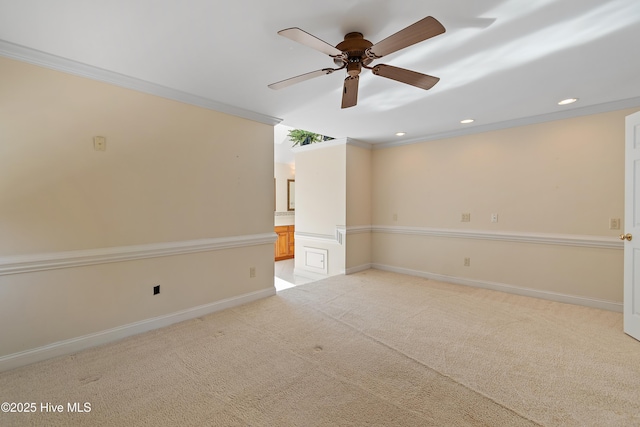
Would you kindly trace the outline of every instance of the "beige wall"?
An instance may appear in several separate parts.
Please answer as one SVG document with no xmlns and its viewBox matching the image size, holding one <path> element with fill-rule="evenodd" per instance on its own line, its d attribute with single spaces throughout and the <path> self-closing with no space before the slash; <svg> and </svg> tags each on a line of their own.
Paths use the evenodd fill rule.
<svg viewBox="0 0 640 427">
<path fill-rule="evenodd" d="M 0 237 L 0 263 L 6 267 L 19 257 L 64 257 L 67 252 L 113 248 L 125 251 L 133 245 L 149 245 L 257 235 L 273 232 L 273 126 L 2 58 L 0 58 Z M 233 249 L 225 249 L 143 260 L 0 275 L 0 323 L 7 325 L 0 341 L 0 356 L 31 349 L 86 334 L 257 291 L 273 289 L 273 244 L 265 243 Z M 107 149 L 103 152 L 93 150 L 93 136 L 106 136 Z M 152 285 L 161 284 L 161 295 L 152 296 Z M 249 278 L 249 267 L 256 267 L 256 278 Z"/>
<path fill-rule="evenodd" d="M 366 226 L 371 225 L 371 205 L 372 155 L 372 150 L 353 145 L 347 144 L 346 150 L 346 226 Z"/>
<path fill-rule="evenodd" d="M 227 235 L 250 234 L 263 231 L 272 225 L 273 186 L 268 183 L 254 184 L 266 174 L 273 177 L 273 163 L 266 160 L 273 157 L 273 132 L 270 126 L 121 88 L 1 58 L 2 139 L 10 143 L 2 144 L 0 192 L 3 205 L 0 224 L 0 255 L 9 255 L 180 240 Z M 97 135 L 107 137 L 107 151 L 93 151 L 92 138 Z"/>
<path fill-rule="evenodd" d="M 368 268 L 371 261 L 371 178 L 372 150 L 355 145 L 346 138 L 317 144 L 296 149 L 296 188 L 297 192 L 296 225 L 296 269 L 302 274 L 309 270 L 305 265 L 305 247 L 327 249 L 329 258 L 328 275 L 342 274 Z"/>
<path fill-rule="evenodd" d="M 346 217 L 347 233 L 345 245 L 346 249 L 346 259 L 345 266 L 347 272 L 357 271 L 368 267 L 371 262 L 371 232 L 370 234 L 372 207 L 371 201 L 372 191 L 372 150 L 349 144 L 346 148 Z"/>
<path fill-rule="evenodd" d="M 297 213 L 297 219 L 296 269 L 300 268 L 302 245 L 329 250 L 329 275 L 369 265 L 464 282 L 569 296 L 595 301 L 622 302 L 622 252 L 621 248 L 543 243 L 556 237 L 614 239 L 620 230 L 608 230 L 609 218 L 623 218 L 624 117 L 635 110 L 626 110 L 448 139 L 371 151 L 340 142 L 296 152 Z M 25 258 L 65 257 L 68 253 L 115 248 L 121 252 L 133 247 L 259 235 L 273 232 L 273 126 L 2 58 L 0 60 L 0 269 Z M 259 244 L 176 255 L 9 274 L 0 273 L 0 323 L 6 326 L 0 340 L 0 358 L 60 342 L 210 304 L 273 289 L 273 243 Z M 541 243 L 486 239 L 492 232 L 544 237 Z M 97 135 L 107 137 L 107 151 L 95 151 L 91 140 Z M 336 228 L 347 229 L 346 245 L 336 241 Z M 460 232 L 456 237 L 436 236 L 423 230 Z M 472 214 L 470 223 L 459 222 L 463 211 Z M 152 296 L 152 285 L 161 285 L 161 295 Z M 485 237 L 465 237 L 465 233 L 481 232 Z M 499 223 L 490 223 L 491 212 L 499 215 Z M 465 256 L 471 259 L 470 267 L 462 266 Z M 256 268 L 256 278 L 249 277 L 249 268 Z"/>
<path fill-rule="evenodd" d="M 301 232 L 326 235 L 334 235 L 336 226 L 345 225 L 346 219 L 346 143 L 335 140 L 314 145 L 301 147 L 295 150 L 296 178 L 296 202 L 297 214 L 296 225 Z"/>
<path fill-rule="evenodd" d="M 0 323 L 4 325 L 0 342 L 0 357 L 76 338 L 100 333 L 124 326 L 136 331 L 141 328 L 130 326 L 146 321 L 153 322 L 156 318 L 218 302 L 257 292 L 273 286 L 273 244 L 249 247 L 129 261 L 0 276 Z M 248 265 L 256 266 L 256 278 L 249 278 Z M 154 285 L 161 285 L 161 293 L 154 296 L 152 290 Z M 107 342 L 112 334 L 104 334 Z M 88 343 L 103 342 L 99 339 Z"/>
<path fill-rule="evenodd" d="M 339 226 L 344 227 L 346 223 L 346 140 L 333 140 L 295 149 L 296 179 L 296 215 L 295 268 L 301 275 L 311 271 L 305 265 L 305 247 L 328 250 L 328 275 L 334 275 L 343 273 L 345 268 L 345 255 L 344 246 L 339 244 L 336 239 L 336 231 Z"/>
<path fill-rule="evenodd" d="M 621 230 L 609 230 L 609 218 L 624 218 L 624 117 L 634 110 L 625 110 L 459 137 L 373 151 L 373 224 L 381 227 L 373 235 L 373 264 L 452 278 L 576 296 L 588 299 L 622 302 L 622 247 L 609 249 L 563 245 L 539 244 L 464 238 L 464 232 L 511 233 L 527 236 L 542 234 L 549 238 L 587 236 L 615 239 Z M 455 238 L 434 237 L 420 232 L 426 229 L 461 231 Z M 409 227 L 418 232 L 403 234 L 383 231 L 385 227 L 391 231 Z M 462 213 L 471 213 L 471 222 L 460 222 Z M 490 221 L 492 212 L 498 214 L 498 224 Z M 470 257 L 470 266 L 463 267 L 464 257 Z"/>
</svg>

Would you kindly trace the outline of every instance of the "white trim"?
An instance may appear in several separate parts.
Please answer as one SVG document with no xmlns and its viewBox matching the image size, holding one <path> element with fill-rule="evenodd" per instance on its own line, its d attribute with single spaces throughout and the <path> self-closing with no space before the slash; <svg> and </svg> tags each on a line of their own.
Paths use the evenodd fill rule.
<svg viewBox="0 0 640 427">
<path fill-rule="evenodd" d="M 371 232 L 376 233 L 401 234 L 420 236 L 443 237 L 512 242 L 534 244 L 559 245 L 564 246 L 622 250 L 625 244 L 616 237 L 546 233 L 516 232 L 503 232 L 482 230 L 454 229 L 426 227 L 393 226 L 377 225 L 361 225 L 357 226 L 336 226 L 336 237 L 329 235 L 298 232 L 294 233 L 296 238 L 343 244 L 344 235 L 366 234 Z"/>
<path fill-rule="evenodd" d="M 303 262 L 302 264 L 305 270 L 310 272 L 315 273 L 326 276 L 328 276 L 328 269 L 329 253 L 328 249 L 322 248 L 315 248 L 303 246 L 303 255 L 302 253 Z M 320 265 L 314 265 L 309 263 L 309 254 L 313 254 L 315 259 L 320 261 Z"/>
<path fill-rule="evenodd" d="M 366 263 L 368 264 L 364 264 L 352 267 L 346 269 L 341 273 L 347 275 L 356 273 L 367 270 L 372 268 L 372 264 L 370 263 Z"/>
<path fill-rule="evenodd" d="M 344 239 L 345 235 L 362 234 L 372 232 L 372 226 L 368 225 L 360 226 L 346 226 L 338 225 L 336 228 L 335 236 L 320 234 L 301 232 L 294 232 L 295 239 L 303 239 L 307 240 L 320 241 L 328 243 L 335 243 L 343 245 L 345 241 Z"/>
<path fill-rule="evenodd" d="M 457 130 L 435 133 L 400 141 L 394 141 L 372 144 L 373 149 L 381 149 L 443 139 L 475 134 L 491 131 L 495 131 L 510 128 L 567 119 L 589 115 L 597 114 L 626 109 L 640 106 L 640 97 L 636 97 L 593 105 L 570 109 L 565 109 L 556 112 L 539 115 L 520 118 L 494 123 L 484 125 L 468 126 Z"/>
<path fill-rule="evenodd" d="M 266 115 L 226 104 L 213 100 L 107 70 L 85 64 L 55 55 L 9 42 L 4 40 L 0 40 L 0 55 L 21 61 L 67 73 L 170 99 L 266 124 L 275 125 L 281 123 L 282 119 Z M 577 117 L 587 115 L 596 114 L 640 106 L 640 97 L 625 99 L 594 105 L 563 110 L 552 113 L 515 119 L 496 123 L 466 127 L 458 130 L 441 132 L 401 141 L 392 141 L 384 143 L 373 144 L 349 138 L 342 138 L 342 143 L 358 146 L 369 149 L 380 149 L 472 134 Z M 325 148 L 330 140 L 320 144 L 311 144 L 300 148 Z"/>
<path fill-rule="evenodd" d="M 499 291 L 507 293 L 572 304 L 618 312 L 623 312 L 623 304 L 616 302 L 570 295 L 553 292 L 520 287 L 512 285 L 494 282 L 462 278 L 397 267 L 381 264 L 374 263 L 370 266 L 376 269 L 414 276 L 444 282 Z"/>
<path fill-rule="evenodd" d="M 402 234 L 423 236 L 442 237 L 503 241 L 523 243 L 538 244 L 557 245 L 579 247 L 585 247 L 623 250 L 624 244 L 618 238 L 601 236 L 539 233 L 515 232 L 498 232 L 482 230 L 469 230 L 422 227 L 390 226 L 374 225 L 371 230 L 376 233 Z"/>
<path fill-rule="evenodd" d="M 202 252 L 268 244 L 273 244 L 277 238 L 277 234 L 272 233 L 214 238 L 185 241 L 157 243 L 140 245 L 60 252 L 6 257 L 0 257 L 0 275 L 17 274 L 46 270 L 75 267 L 148 258 L 179 255 L 198 252 Z"/>
<path fill-rule="evenodd" d="M 0 55 L 17 60 L 71 74 L 103 82 L 157 96 L 216 111 L 274 126 L 282 121 L 281 119 L 226 104 L 207 98 L 174 89 L 104 69 L 85 64 L 72 60 L 12 43 L 0 39 Z"/>
<path fill-rule="evenodd" d="M 368 225 L 366 226 L 338 226 L 336 230 L 337 239 L 340 244 L 343 245 L 345 241 L 345 236 L 351 235 L 362 234 L 366 234 L 371 233 L 372 227 Z"/>
<path fill-rule="evenodd" d="M 346 233 L 347 235 L 371 233 L 373 229 L 371 225 L 362 225 L 358 226 L 347 226 L 346 229 Z"/>
<path fill-rule="evenodd" d="M 355 146 L 369 150 L 372 150 L 374 145 L 370 143 L 358 140 L 352 138 L 348 138 L 347 141 L 347 145 L 350 145 Z"/>
<path fill-rule="evenodd" d="M 341 245 L 344 245 L 345 241 L 345 237 L 347 233 L 347 227 L 345 226 L 336 226 L 336 234 L 335 238 L 337 242 Z"/>
<path fill-rule="evenodd" d="M 295 241 L 300 239 L 305 240 L 319 241 L 327 243 L 337 244 L 339 243 L 336 238 L 336 236 L 321 234 L 310 233 L 302 232 L 297 232 L 297 230 L 294 234 Z"/>
<path fill-rule="evenodd" d="M 271 296 L 276 294 L 275 286 L 267 289 L 253 292 L 180 311 L 113 328 L 107 330 L 49 344 L 44 346 L 0 357 L 0 372 L 12 369 L 54 357 L 70 354 L 93 347 L 104 344 L 187 320 L 195 318 Z"/>
</svg>

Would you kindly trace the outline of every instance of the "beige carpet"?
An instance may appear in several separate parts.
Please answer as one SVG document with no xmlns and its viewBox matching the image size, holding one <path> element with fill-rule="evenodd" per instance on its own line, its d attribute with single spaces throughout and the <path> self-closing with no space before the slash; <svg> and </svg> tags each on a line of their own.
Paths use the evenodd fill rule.
<svg viewBox="0 0 640 427">
<path fill-rule="evenodd" d="M 286 290 L 273 297 L 76 354 L 0 373 L 0 402 L 36 402 L 39 410 L 34 414 L 0 413 L 0 426 L 465 426 L 640 426 L 640 343 L 621 333 L 622 314 L 453 285 L 381 271 L 370 270 L 353 275 L 336 277 Z M 91 412 L 70 414 L 66 411 L 68 402 L 91 403 Z M 64 405 L 65 413 L 41 413 L 42 402 Z"/>
</svg>

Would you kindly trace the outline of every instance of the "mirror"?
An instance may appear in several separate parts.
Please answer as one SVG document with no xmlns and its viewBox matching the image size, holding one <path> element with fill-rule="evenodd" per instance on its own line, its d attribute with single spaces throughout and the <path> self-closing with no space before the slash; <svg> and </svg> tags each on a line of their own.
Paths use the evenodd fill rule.
<svg viewBox="0 0 640 427">
<path fill-rule="evenodd" d="M 295 180 L 289 179 L 287 181 L 288 186 L 287 189 L 287 210 L 290 211 L 294 211 L 295 209 Z"/>
</svg>

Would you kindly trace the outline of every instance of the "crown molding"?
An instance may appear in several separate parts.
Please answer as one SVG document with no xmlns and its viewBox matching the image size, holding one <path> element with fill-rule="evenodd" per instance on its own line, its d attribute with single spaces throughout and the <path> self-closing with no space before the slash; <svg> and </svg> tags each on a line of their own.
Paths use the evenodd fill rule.
<svg viewBox="0 0 640 427">
<path fill-rule="evenodd" d="M 370 143 L 350 138 L 347 138 L 347 145 L 350 145 L 370 150 L 373 149 L 374 145 Z"/>
<path fill-rule="evenodd" d="M 635 97 L 621 100 L 564 110 L 551 113 L 521 118 L 483 125 L 467 126 L 462 129 L 425 135 L 424 136 L 401 141 L 395 141 L 373 144 L 373 149 L 381 149 L 399 146 L 444 139 L 469 135 L 498 130 L 566 119 L 621 110 L 629 108 L 640 107 L 640 97 Z"/>
<path fill-rule="evenodd" d="M 9 42 L 4 40 L 0 40 L 0 55 L 23 62 L 114 85 L 204 108 L 274 126 L 282 121 L 281 119 L 226 104 L 207 98 L 170 88 L 140 79 L 135 78 L 104 69 L 92 66 L 62 57 Z"/>
</svg>

